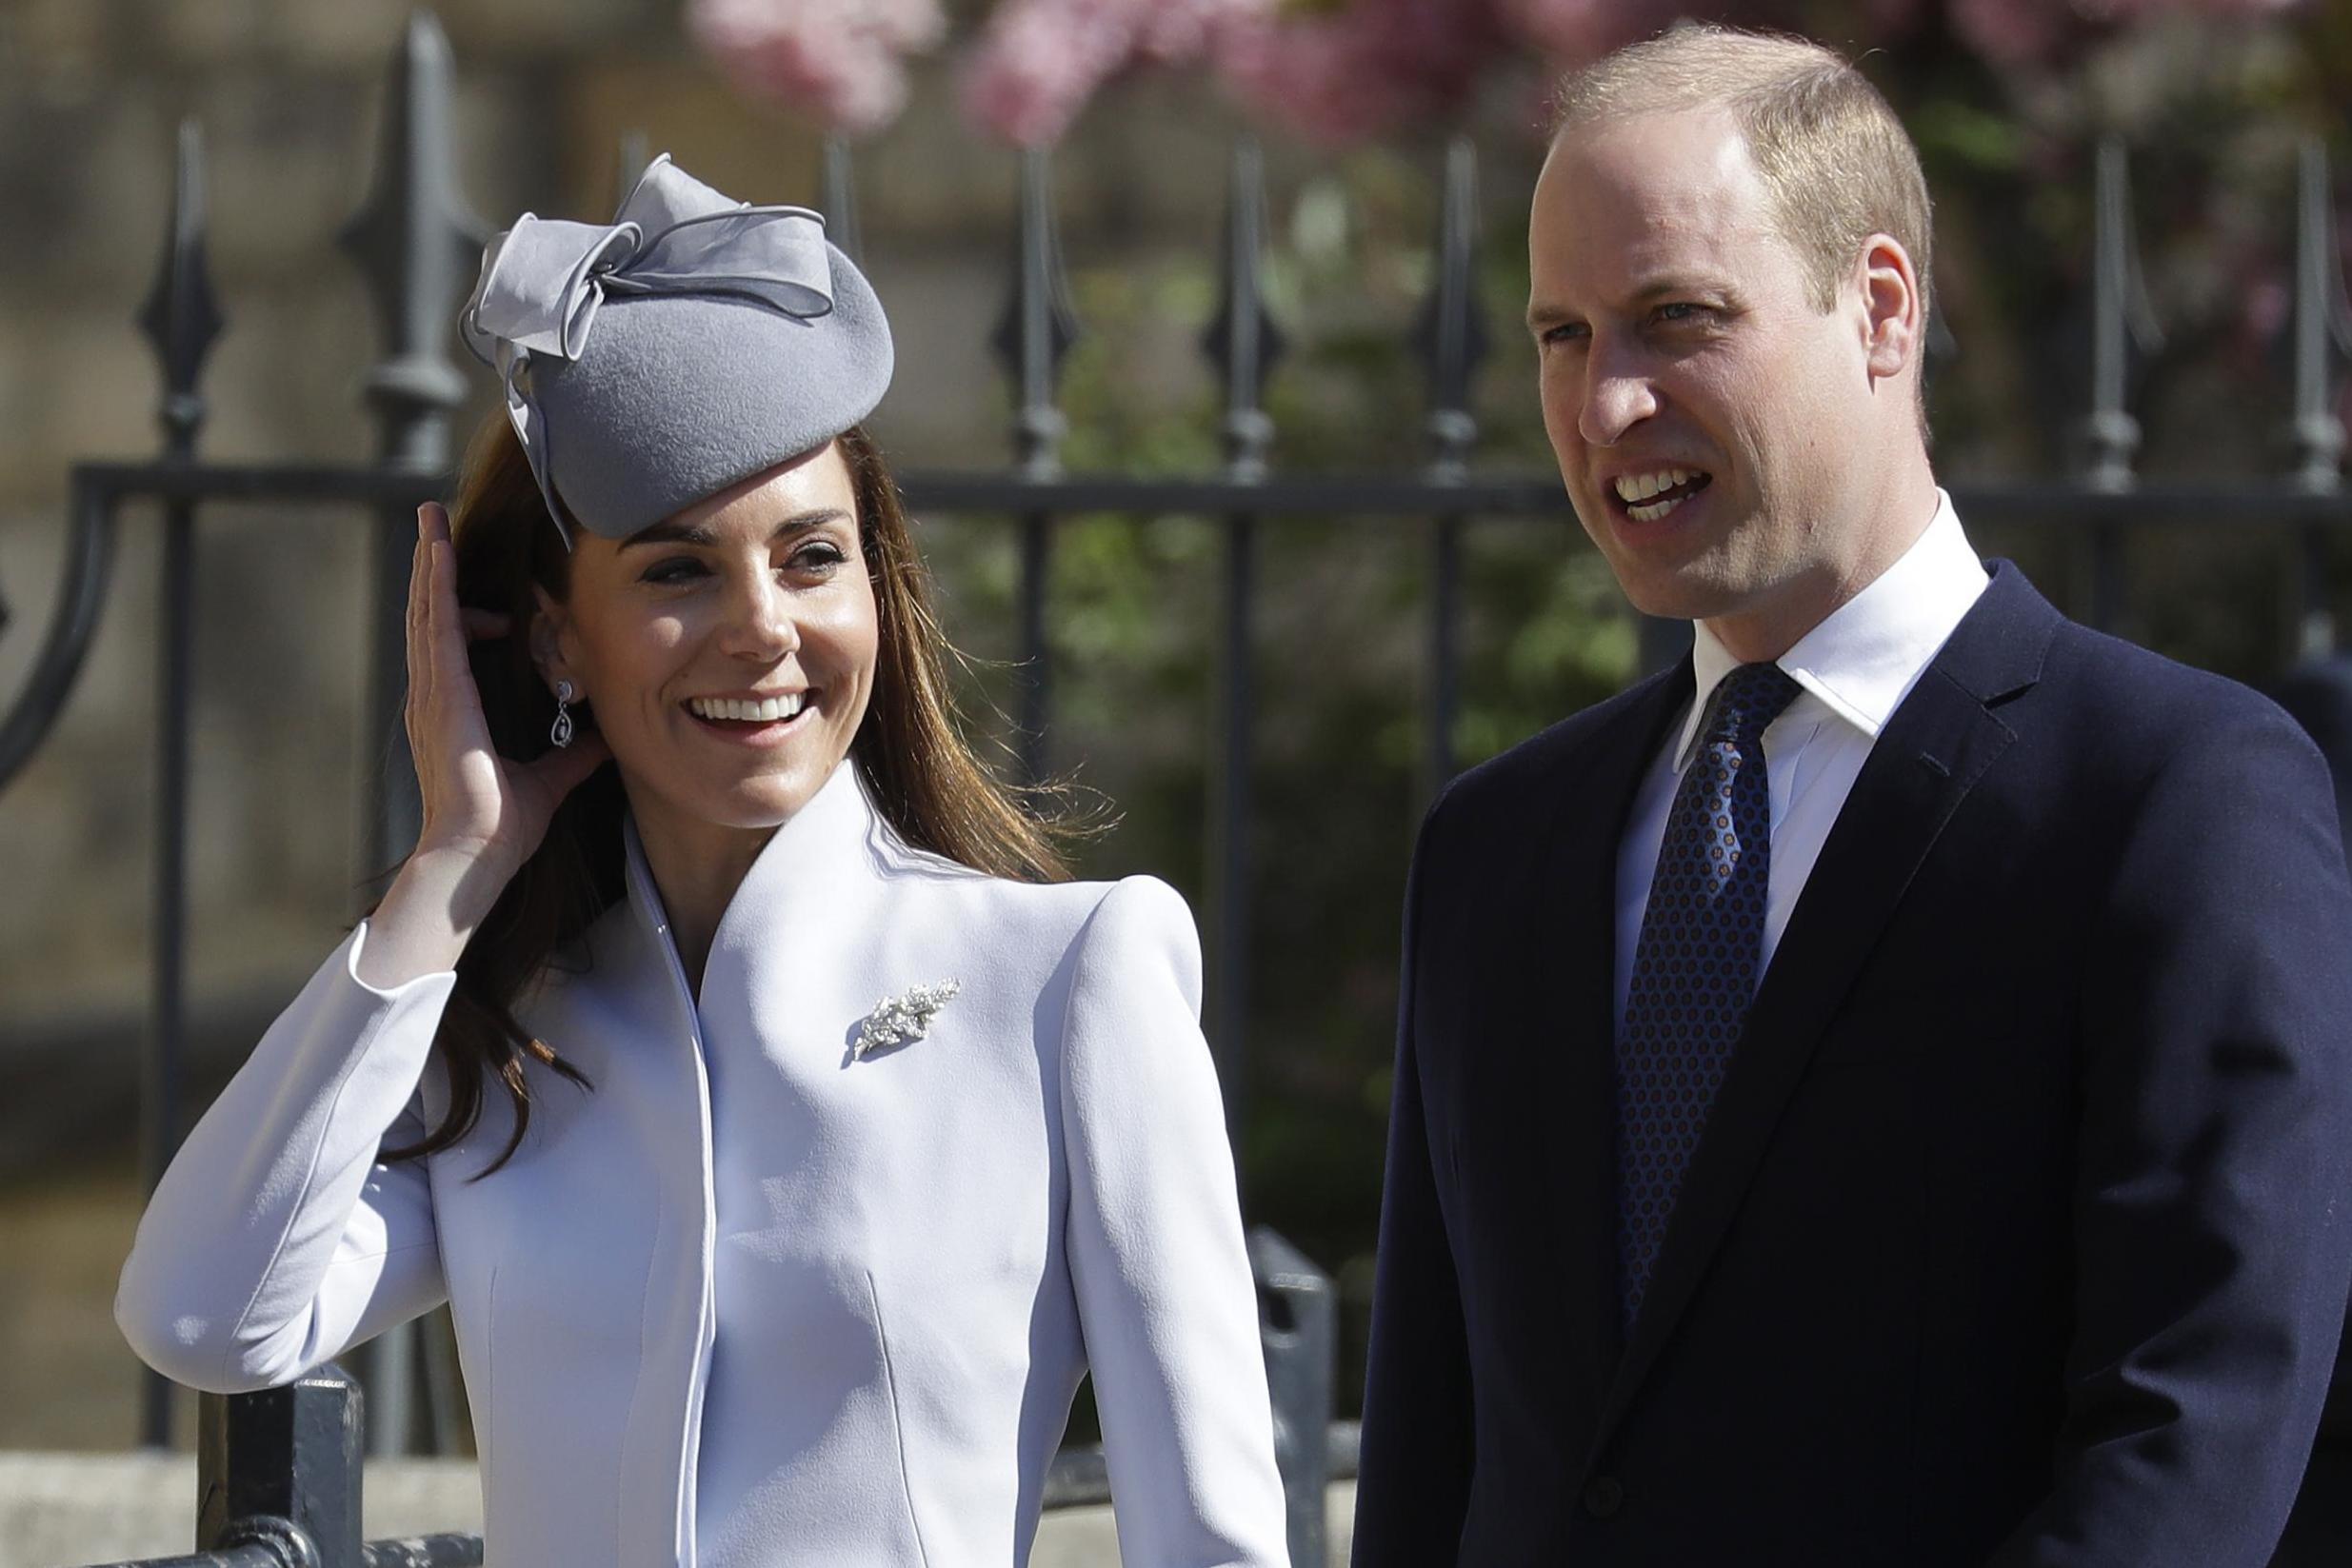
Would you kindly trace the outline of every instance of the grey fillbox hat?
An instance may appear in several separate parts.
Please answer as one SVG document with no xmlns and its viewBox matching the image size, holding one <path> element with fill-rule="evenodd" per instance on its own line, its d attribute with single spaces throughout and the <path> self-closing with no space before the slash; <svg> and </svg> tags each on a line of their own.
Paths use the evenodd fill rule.
<svg viewBox="0 0 2352 1568">
<path fill-rule="evenodd" d="M 508 408 L 551 515 L 569 545 L 567 518 L 605 538 L 623 539 L 737 482 L 821 447 L 871 413 L 890 380 L 894 357 L 887 321 L 872 289 L 844 253 L 825 238 L 823 218 L 805 208 L 740 204 L 681 170 L 663 154 L 646 171 L 610 226 L 542 219 L 527 212 L 486 248 L 480 281 L 460 320 L 466 343 L 500 374 Z"/>
</svg>

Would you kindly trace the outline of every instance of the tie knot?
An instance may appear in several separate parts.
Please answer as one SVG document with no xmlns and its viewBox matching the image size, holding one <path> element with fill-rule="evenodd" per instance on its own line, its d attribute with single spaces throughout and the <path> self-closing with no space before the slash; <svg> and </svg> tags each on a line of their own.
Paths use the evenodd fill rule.
<svg viewBox="0 0 2352 1568">
<path fill-rule="evenodd" d="M 1789 705 L 1801 690 L 1795 681 L 1775 664 L 1766 662 L 1740 665 L 1724 678 L 1715 692 L 1713 716 L 1705 733 L 1708 740 L 1754 741 Z"/>
</svg>

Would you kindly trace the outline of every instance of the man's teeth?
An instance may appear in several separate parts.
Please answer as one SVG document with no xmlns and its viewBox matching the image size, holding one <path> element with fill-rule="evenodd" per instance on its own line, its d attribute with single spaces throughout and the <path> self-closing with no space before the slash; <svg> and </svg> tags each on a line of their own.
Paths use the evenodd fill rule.
<svg viewBox="0 0 2352 1568">
<path fill-rule="evenodd" d="M 744 722 L 770 722 L 791 718 L 803 710 L 807 695 L 804 692 L 755 701 L 696 698 L 689 701 L 689 709 L 700 718 Z"/>
<path fill-rule="evenodd" d="M 1620 477 L 1615 482 L 1615 488 L 1622 501 L 1631 506 L 1646 501 L 1653 496 L 1700 477 L 1698 471 L 1672 468 L 1641 475 Z"/>
</svg>

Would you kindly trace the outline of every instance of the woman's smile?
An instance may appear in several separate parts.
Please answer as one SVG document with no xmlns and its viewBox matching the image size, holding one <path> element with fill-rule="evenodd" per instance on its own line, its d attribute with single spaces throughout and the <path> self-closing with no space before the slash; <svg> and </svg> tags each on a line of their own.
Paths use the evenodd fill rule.
<svg viewBox="0 0 2352 1568">
<path fill-rule="evenodd" d="M 784 745 L 822 718 L 821 693 L 813 686 L 789 692 L 749 692 L 690 698 L 681 705 L 699 729 L 727 744 L 761 748 Z"/>
</svg>

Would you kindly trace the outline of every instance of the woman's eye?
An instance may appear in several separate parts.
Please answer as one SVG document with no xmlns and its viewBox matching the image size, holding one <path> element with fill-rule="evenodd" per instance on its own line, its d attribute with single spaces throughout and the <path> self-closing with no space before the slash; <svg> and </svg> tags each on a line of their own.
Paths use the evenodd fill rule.
<svg viewBox="0 0 2352 1568">
<path fill-rule="evenodd" d="M 644 582 L 660 585 L 671 585 L 691 580 L 704 574 L 705 569 L 701 563 L 690 558 L 672 558 L 657 563 L 646 570 L 642 578 Z"/>
<path fill-rule="evenodd" d="M 794 569 L 805 571 L 827 571 L 845 563 L 847 558 L 838 546 L 829 543 L 816 542 L 806 546 L 792 554 L 788 564 Z"/>
</svg>

